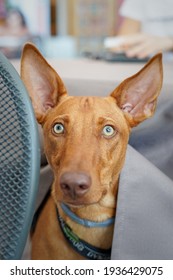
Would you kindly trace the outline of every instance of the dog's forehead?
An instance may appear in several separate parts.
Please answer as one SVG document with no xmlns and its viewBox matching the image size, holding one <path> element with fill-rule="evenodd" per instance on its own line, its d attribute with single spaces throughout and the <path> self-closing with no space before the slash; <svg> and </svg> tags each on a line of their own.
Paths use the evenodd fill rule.
<svg viewBox="0 0 173 280">
<path fill-rule="evenodd" d="M 61 111 L 65 113 L 68 113 L 76 111 L 77 113 L 84 112 L 94 112 L 106 113 L 110 112 L 111 113 L 115 112 L 114 113 L 119 112 L 119 109 L 114 98 L 110 97 L 106 97 L 88 96 L 67 96 L 58 106 L 58 111 Z"/>
<path fill-rule="evenodd" d="M 72 125 L 78 121 L 78 125 L 80 128 L 80 123 L 83 124 L 90 126 L 92 124 L 100 124 L 111 120 L 119 126 L 126 128 L 127 123 L 126 123 L 124 114 L 117 104 L 116 99 L 110 96 L 106 97 L 81 96 L 80 96 L 66 96 L 62 98 L 60 102 L 54 109 L 50 110 L 49 114 L 51 114 L 51 119 L 47 115 L 48 124 L 50 119 L 54 121 L 52 122 L 63 120 L 63 121 Z"/>
</svg>

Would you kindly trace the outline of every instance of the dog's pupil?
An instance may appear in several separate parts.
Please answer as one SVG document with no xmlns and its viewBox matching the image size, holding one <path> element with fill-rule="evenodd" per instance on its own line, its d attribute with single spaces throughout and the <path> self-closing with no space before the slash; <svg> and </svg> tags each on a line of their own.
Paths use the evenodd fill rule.
<svg viewBox="0 0 173 280">
<path fill-rule="evenodd" d="M 56 130 L 59 131 L 63 130 L 63 129 L 62 125 L 58 124 L 56 126 Z"/>
<path fill-rule="evenodd" d="M 112 128 L 109 126 L 106 127 L 106 132 L 109 133 L 112 131 Z"/>
</svg>

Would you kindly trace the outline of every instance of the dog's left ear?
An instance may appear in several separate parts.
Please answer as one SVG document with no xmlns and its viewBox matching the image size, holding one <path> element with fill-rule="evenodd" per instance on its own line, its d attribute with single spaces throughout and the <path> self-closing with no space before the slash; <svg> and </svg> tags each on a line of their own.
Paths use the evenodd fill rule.
<svg viewBox="0 0 173 280">
<path fill-rule="evenodd" d="M 27 89 L 32 101 L 33 106 L 36 116 L 38 122 L 41 123 L 43 122 L 45 116 L 49 109 L 55 107 L 58 102 L 60 97 L 66 94 L 66 89 L 61 79 L 54 69 L 50 66 L 38 50 L 33 44 L 27 43 L 24 47 L 21 60 L 21 77 Z"/>
<path fill-rule="evenodd" d="M 128 78 L 121 83 L 113 92 L 111 96 L 115 98 L 120 109 L 122 109 L 129 124 L 132 127 L 137 125 L 144 120 L 150 117 L 154 114 L 155 108 L 156 108 L 157 98 L 160 92 L 162 85 L 163 78 L 162 59 L 162 54 L 157 54 L 136 74 Z"/>
</svg>

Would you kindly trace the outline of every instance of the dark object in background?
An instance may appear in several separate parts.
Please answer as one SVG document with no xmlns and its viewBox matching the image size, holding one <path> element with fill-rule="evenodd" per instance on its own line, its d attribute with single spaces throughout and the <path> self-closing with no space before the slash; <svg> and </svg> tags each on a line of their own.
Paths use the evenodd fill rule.
<svg viewBox="0 0 173 280">
<path fill-rule="evenodd" d="M 118 53 L 107 51 L 94 52 L 90 51 L 86 51 L 81 54 L 84 56 L 93 59 L 97 59 L 104 60 L 110 62 L 116 62 L 135 63 L 144 63 L 148 61 L 149 59 L 150 58 L 146 58 L 140 59 L 136 57 L 128 57 L 123 53 Z"/>
</svg>

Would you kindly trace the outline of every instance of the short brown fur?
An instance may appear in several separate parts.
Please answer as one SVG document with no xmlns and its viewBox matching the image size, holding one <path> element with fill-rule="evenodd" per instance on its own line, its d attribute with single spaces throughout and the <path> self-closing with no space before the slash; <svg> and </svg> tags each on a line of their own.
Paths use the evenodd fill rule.
<svg viewBox="0 0 173 280">
<path fill-rule="evenodd" d="M 30 95 L 38 122 L 43 126 L 45 154 L 54 174 L 54 179 L 51 194 L 39 217 L 32 239 L 32 259 L 85 259 L 79 253 L 75 252 L 65 239 L 61 231 L 57 218 L 56 207 L 65 221 L 80 238 L 97 247 L 107 249 L 111 247 L 113 234 L 113 225 L 103 228 L 87 228 L 71 220 L 63 211 L 60 206 L 61 201 L 67 204 L 75 214 L 81 218 L 96 221 L 102 221 L 115 216 L 117 199 L 119 176 L 124 163 L 127 145 L 131 128 L 147 118 L 152 116 L 155 110 L 157 98 L 160 92 L 162 84 L 162 55 L 158 54 L 149 61 L 138 73 L 122 82 L 108 97 L 80 97 L 68 96 L 66 89 L 61 79 L 55 71 L 46 61 L 33 44 L 28 44 L 24 47 L 21 65 L 21 76 Z M 85 183 L 82 188 L 78 181 L 84 178 Z M 56 124 L 62 125 L 57 128 L 64 131 L 56 131 Z"/>
</svg>

